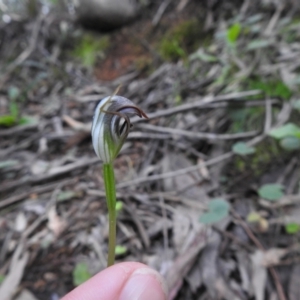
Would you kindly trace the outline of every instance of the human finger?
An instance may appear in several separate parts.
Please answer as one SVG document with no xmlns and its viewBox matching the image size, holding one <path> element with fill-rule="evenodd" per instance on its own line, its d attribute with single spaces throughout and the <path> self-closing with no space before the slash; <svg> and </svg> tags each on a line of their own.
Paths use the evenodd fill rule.
<svg viewBox="0 0 300 300">
<path fill-rule="evenodd" d="M 60 300 L 139 300 L 166 300 L 167 291 L 165 283 L 159 273 L 143 264 L 134 262 L 123 262 L 125 263 L 120 263 L 108 268 L 97 274 L 86 282 L 76 288 Z"/>
</svg>

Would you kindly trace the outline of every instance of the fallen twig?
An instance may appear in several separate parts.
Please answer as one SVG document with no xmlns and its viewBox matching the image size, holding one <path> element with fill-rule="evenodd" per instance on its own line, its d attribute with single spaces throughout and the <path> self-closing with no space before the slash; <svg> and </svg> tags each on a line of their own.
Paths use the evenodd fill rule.
<svg viewBox="0 0 300 300">
<path fill-rule="evenodd" d="M 238 224 L 240 224 L 246 232 L 249 237 L 256 246 L 259 249 L 263 252 L 267 251 L 266 250 L 260 242 L 255 236 L 247 224 L 235 211 L 231 209 L 231 212 L 234 217 L 238 220 Z M 286 296 L 285 296 L 283 288 L 277 273 L 275 269 L 272 267 L 270 267 L 268 268 L 273 278 L 277 290 L 278 296 L 280 300 L 287 300 Z"/>
<path fill-rule="evenodd" d="M 28 197 L 32 194 L 40 194 L 51 191 L 57 187 L 59 183 L 60 184 L 65 185 L 70 183 L 73 182 L 73 179 L 68 179 L 66 180 L 40 186 L 33 188 L 28 191 L 15 195 L 3 200 L 0 200 L 0 209 L 9 205 L 15 204 L 16 203 Z"/>
<path fill-rule="evenodd" d="M 232 134 L 218 134 L 214 133 L 196 132 L 189 131 L 180 129 L 167 127 L 151 125 L 152 124 L 141 124 L 138 128 L 146 129 L 159 132 L 162 133 L 169 133 L 174 135 L 178 135 L 195 139 L 206 140 L 230 140 L 246 138 L 252 137 L 257 135 L 258 133 L 257 131 L 253 131 L 249 132 Z"/>
<path fill-rule="evenodd" d="M 26 177 L 20 180 L 18 180 L 2 185 L 4 186 L 0 188 L 0 193 L 7 191 L 25 184 L 36 184 L 44 181 L 49 180 L 78 169 L 86 167 L 93 164 L 100 163 L 100 160 L 97 158 L 94 158 L 90 159 L 83 159 L 73 163 L 71 163 L 56 169 L 54 172 L 42 175 L 36 176 L 34 176 L 27 178 Z"/>
<path fill-rule="evenodd" d="M 20 65 L 32 54 L 36 47 L 38 36 L 44 16 L 43 14 L 40 14 L 33 28 L 31 37 L 30 38 L 29 45 L 7 68 L 5 73 L 2 77 L 0 81 L 0 89 L 1 89 L 6 80 L 7 80 L 12 72 Z"/>
</svg>

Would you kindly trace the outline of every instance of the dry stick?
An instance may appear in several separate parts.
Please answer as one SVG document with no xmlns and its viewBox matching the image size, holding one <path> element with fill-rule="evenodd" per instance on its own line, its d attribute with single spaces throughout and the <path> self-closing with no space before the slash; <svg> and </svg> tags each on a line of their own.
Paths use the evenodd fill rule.
<svg viewBox="0 0 300 300">
<path fill-rule="evenodd" d="M 167 222 L 167 216 L 166 209 L 164 201 L 164 198 L 162 194 L 159 194 L 159 202 L 161 207 L 162 213 L 162 217 L 164 221 L 163 230 L 163 234 L 164 248 L 165 252 L 168 248 L 169 243 L 168 240 L 168 236 L 166 224 Z"/>
<path fill-rule="evenodd" d="M 146 230 L 144 226 L 140 220 L 137 216 L 136 212 L 134 211 L 133 207 L 127 205 L 123 203 L 123 206 L 126 211 L 131 217 L 133 221 L 136 225 L 143 242 L 145 247 L 148 248 L 149 248 L 150 244 L 150 240 Z"/>
<path fill-rule="evenodd" d="M 300 170 L 298 170 L 300 169 L 296 170 L 292 177 L 286 190 L 286 193 L 290 194 L 291 193 L 295 190 L 296 186 L 299 184 L 300 174 Z"/>
<path fill-rule="evenodd" d="M 38 35 L 41 27 L 41 23 L 44 17 L 42 13 L 38 18 L 34 27 L 32 31 L 32 34 L 30 38 L 29 45 L 16 59 L 16 60 L 11 63 L 8 67 L 5 74 L 0 78 L 0 87 L 1 89 L 3 85 L 13 71 L 27 59 L 32 53 L 35 50 L 38 38 Z"/>
<path fill-rule="evenodd" d="M 261 199 L 260 199 L 259 203 L 261 206 L 274 209 L 279 208 L 286 206 L 299 204 L 300 202 L 300 195 L 295 195 L 287 194 L 287 195 L 282 197 L 279 201 L 272 203 L 269 201 Z"/>
<path fill-rule="evenodd" d="M 128 138 L 129 139 L 151 139 L 164 140 L 172 138 L 173 137 L 169 134 L 150 133 L 146 132 L 141 132 L 136 131 L 129 133 Z"/>
<path fill-rule="evenodd" d="M 255 138 L 247 144 L 252 145 L 258 143 L 267 135 L 267 131 L 271 129 L 272 125 L 272 107 L 270 101 L 266 100 L 266 114 L 264 130 L 265 130 L 264 134 Z M 261 251 L 266 252 L 263 246 L 240 216 L 233 210 L 231 210 L 232 214 L 239 220 L 240 224 L 254 243 Z M 270 272 L 274 280 L 276 287 L 277 292 L 280 300 L 286 300 L 286 298 L 280 281 L 278 275 L 276 271 L 273 267 L 269 267 Z M 289 116 L 291 112 L 291 108 L 288 104 L 284 104 L 282 108 L 278 118 L 279 119 L 275 127 L 280 125 L 288 120 Z"/>
<path fill-rule="evenodd" d="M 47 219 L 47 214 L 54 203 L 56 202 L 57 196 L 61 188 L 69 182 L 67 181 L 72 181 L 70 180 L 66 180 L 66 181 L 58 183 L 56 185 L 52 194 L 49 202 L 47 203 L 46 208 L 44 214 L 40 215 L 22 234 L 19 240 L 18 246 L 17 246 L 15 251 L 14 252 L 12 260 L 10 264 L 10 268 L 13 264 L 14 259 L 15 259 L 20 256 L 21 252 L 25 252 L 25 251 L 27 247 L 26 243 L 26 239 L 30 236 L 39 225 Z"/>
<path fill-rule="evenodd" d="M 264 128 L 264 132 L 266 133 L 271 129 L 272 125 L 272 104 L 270 99 L 267 99 L 266 102 L 266 106 L 265 104 L 266 109 L 265 120 Z"/>
<path fill-rule="evenodd" d="M 214 102 L 222 101 L 226 101 L 251 96 L 257 95 L 261 93 L 260 91 L 256 90 L 251 90 L 253 91 L 240 92 L 223 95 L 204 97 L 206 98 L 197 98 L 197 101 L 191 102 L 193 103 L 188 103 L 175 107 L 174 107 L 167 109 L 147 114 L 148 118 L 148 119 L 152 119 L 167 116 L 178 113 L 197 108 L 205 107 L 205 108 Z M 135 123 L 140 122 L 141 118 L 132 118 L 130 123 Z"/>
<path fill-rule="evenodd" d="M 280 184 L 284 184 L 283 183 L 286 178 L 293 170 L 297 165 L 298 163 L 298 157 L 294 156 L 290 161 L 283 171 L 282 173 L 276 181 L 276 183 Z M 290 193 L 285 193 L 288 194 Z"/>
<path fill-rule="evenodd" d="M 186 6 L 190 0 L 181 0 L 177 6 L 176 10 L 177 12 L 181 12 Z"/>
<path fill-rule="evenodd" d="M 149 182 L 163 179 L 167 178 L 174 177 L 186 174 L 190 172 L 198 170 L 201 166 L 201 165 L 206 166 L 210 166 L 215 164 L 232 157 L 234 154 L 233 152 L 229 152 L 212 159 L 211 159 L 206 162 L 178 170 L 164 173 L 163 174 L 151 175 L 153 176 L 139 178 L 129 181 L 124 182 L 117 184 L 117 188 L 121 188 L 130 186 L 145 182 Z"/>
<path fill-rule="evenodd" d="M 0 201 L 0 209 L 9 205 L 15 204 L 16 203 L 28 197 L 33 193 L 40 194 L 50 191 L 51 191 L 57 187 L 59 183 L 63 185 L 65 185 L 72 182 L 75 179 L 68 179 L 66 180 L 49 184 L 37 187 L 38 188 L 34 188 L 26 192 L 12 196 L 4 200 Z"/>
<path fill-rule="evenodd" d="M 224 108 L 228 107 L 228 103 L 219 101 L 227 101 L 234 100 L 241 97 L 239 93 L 232 93 L 234 94 L 221 95 L 210 99 L 210 102 L 206 102 L 204 98 L 191 103 L 186 104 L 147 114 L 148 119 L 155 119 L 160 117 L 164 117 L 194 109 L 209 109 Z M 78 131 L 82 131 L 90 133 L 91 127 L 91 123 L 85 124 L 77 121 L 66 115 L 64 115 L 63 120 L 72 128 Z M 243 107 L 252 107 L 265 105 L 265 100 L 255 100 L 247 101 L 247 99 L 243 99 L 238 101 L 238 105 L 243 104 Z M 145 120 L 138 117 L 133 117 L 130 122 L 133 124 L 142 122 Z M 273 99 L 269 101 L 272 104 L 276 104 L 281 103 L 277 100 Z M 248 94 L 251 95 L 250 92 L 257 93 L 256 91 L 249 91 Z M 156 136 L 151 136 L 154 138 Z"/>
<path fill-rule="evenodd" d="M 14 127 L 8 129 L 0 130 L 0 136 L 11 136 L 18 133 L 28 130 L 37 128 L 39 125 L 37 122 L 36 124 L 32 124 L 22 125 Z"/>
<path fill-rule="evenodd" d="M 152 24 L 153 26 L 157 26 L 160 20 L 166 9 L 171 2 L 171 0 L 164 0 L 159 7 L 159 8 L 153 19 Z"/>
<path fill-rule="evenodd" d="M 66 181 L 57 184 L 53 192 L 52 193 L 50 200 L 47 204 L 46 206 L 45 213 L 39 216 L 27 229 L 23 232 L 20 240 L 23 241 L 31 235 L 34 231 L 43 221 L 47 219 L 47 215 L 49 212 L 51 207 L 56 203 L 57 199 L 57 197 L 61 189 L 66 183 Z"/>
<path fill-rule="evenodd" d="M 168 286 L 170 290 L 168 299 L 174 299 L 178 291 L 181 286 L 182 278 L 184 278 L 190 269 L 195 259 L 199 253 L 207 244 L 207 235 L 201 230 L 196 233 L 196 235 L 191 246 L 187 250 L 187 251 L 178 256 L 175 260 L 173 264 L 169 269 L 165 277 Z"/>
<path fill-rule="evenodd" d="M 23 149 L 28 148 L 30 145 L 32 143 L 39 138 L 43 134 L 40 132 L 35 132 L 37 133 L 33 134 L 26 139 L 22 141 L 15 145 L 14 143 L 12 146 L 11 146 L 0 151 L 0 157 L 5 157 L 13 152 Z"/>
<path fill-rule="evenodd" d="M 245 231 L 249 237 L 253 242 L 262 252 L 266 252 L 265 248 L 263 246 L 260 242 L 255 236 L 254 234 L 248 226 L 240 216 L 232 209 L 231 208 L 231 212 L 236 219 L 238 219 L 238 222 L 242 227 Z M 274 280 L 278 295 L 280 300 L 287 300 L 286 296 L 285 296 L 283 288 L 277 273 L 275 269 L 273 267 L 269 267 L 270 272 Z"/>
<path fill-rule="evenodd" d="M 204 109 L 213 108 L 220 108 L 229 106 L 227 103 L 220 103 L 220 101 L 225 101 L 234 100 L 245 97 L 260 94 L 260 91 L 256 90 L 241 92 L 228 94 L 224 95 L 214 96 L 210 96 L 205 98 L 201 98 L 193 103 L 189 103 L 175 107 L 148 114 L 148 119 L 154 119 L 159 117 L 168 116 L 174 114 L 179 113 L 196 108 L 206 108 Z M 85 124 L 77 121 L 66 115 L 62 117 L 66 123 L 74 129 L 79 130 L 90 133 L 91 124 Z M 149 134 L 147 136 L 142 134 L 130 134 L 128 138 L 156 138 L 160 139 L 164 138 L 163 135 L 159 135 Z M 248 107 L 264 105 L 265 101 L 255 101 L 251 100 L 251 102 L 247 102 L 243 104 Z M 143 120 L 140 118 L 132 118 L 131 121 L 132 124 L 137 123 Z M 270 100 L 270 104 L 278 103 L 278 100 Z M 242 99 L 244 101 L 248 99 Z"/>
<path fill-rule="evenodd" d="M 259 133 L 256 131 L 252 131 L 243 133 L 231 134 L 221 134 L 211 133 L 199 132 L 195 132 L 179 129 L 160 126 L 157 126 L 149 124 L 141 124 L 138 128 L 146 129 L 163 133 L 168 133 L 182 136 L 189 137 L 194 139 L 209 140 L 229 140 L 245 138 L 256 136 Z"/>
<path fill-rule="evenodd" d="M 124 182 L 117 184 L 117 188 L 121 188 L 130 186 L 145 182 L 149 182 L 163 179 L 182 175 L 198 170 L 202 166 L 204 167 L 211 166 L 222 161 L 230 158 L 236 154 L 231 151 L 214 158 L 213 158 L 205 162 L 202 162 L 199 164 L 178 170 L 150 176 L 146 177 L 139 178 L 129 181 Z M 292 109 L 290 103 L 285 103 L 282 108 L 278 116 L 278 121 L 274 128 L 280 126 L 286 122 L 289 118 Z M 267 136 L 265 132 L 261 135 L 255 137 L 246 144 L 252 147 L 260 142 Z M 270 117 L 269 119 L 266 114 L 266 122 L 271 122 Z M 267 128 L 270 128 L 269 123 Z"/>
<path fill-rule="evenodd" d="M 277 23 L 284 8 L 284 6 L 283 4 L 279 4 L 274 14 L 269 22 L 269 23 L 264 33 L 262 33 L 266 36 L 271 36 L 274 29 Z"/>
<path fill-rule="evenodd" d="M 55 172 L 43 175 L 36 176 L 23 179 L 14 181 L 9 183 L 0 188 L 0 193 L 7 191 L 25 184 L 34 184 L 51 179 L 69 172 L 95 164 L 100 162 L 99 158 L 94 158 L 90 159 L 83 159 L 77 162 L 71 163 L 64 166 L 63 166 Z"/>
<path fill-rule="evenodd" d="M 221 229 L 216 226 L 212 225 L 212 228 L 219 233 L 230 239 L 240 246 L 244 248 L 245 250 L 249 251 L 253 251 L 253 247 L 252 246 L 247 244 L 241 240 L 232 233 Z"/>
</svg>

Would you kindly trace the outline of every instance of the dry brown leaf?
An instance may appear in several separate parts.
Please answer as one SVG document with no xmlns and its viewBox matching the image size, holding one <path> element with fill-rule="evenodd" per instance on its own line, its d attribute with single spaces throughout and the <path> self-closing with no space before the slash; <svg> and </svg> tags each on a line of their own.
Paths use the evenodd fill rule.
<svg viewBox="0 0 300 300">
<path fill-rule="evenodd" d="M 64 220 L 57 214 L 55 206 L 51 207 L 48 213 L 48 227 L 54 234 L 57 237 L 65 230 L 67 226 L 67 222 Z"/>
<path fill-rule="evenodd" d="M 159 233 L 163 231 L 164 228 L 170 229 L 173 228 L 173 222 L 168 219 L 164 219 L 162 218 L 160 219 L 149 226 L 147 230 L 147 234 L 148 234 L 150 238 L 155 236 Z M 174 215 L 173 218 L 175 217 Z M 175 224 L 175 221 L 174 222 Z"/>
<path fill-rule="evenodd" d="M 19 212 L 15 220 L 15 225 L 14 227 L 15 231 L 19 232 L 23 232 L 26 229 L 27 225 L 27 219 L 24 213 L 23 212 Z"/>
<path fill-rule="evenodd" d="M 287 254 L 288 250 L 286 249 L 272 248 L 264 252 L 263 265 L 264 267 L 268 267 L 273 265 L 277 265 L 280 261 L 283 256 Z"/>
<path fill-rule="evenodd" d="M 233 293 L 230 289 L 221 275 L 217 262 L 219 254 L 219 247 L 221 240 L 220 236 L 216 232 L 212 232 L 209 243 L 202 252 L 200 264 L 201 271 L 203 284 L 206 286 L 208 293 L 212 299 L 240 300 L 240 298 Z"/>
<path fill-rule="evenodd" d="M 202 283 L 202 274 L 200 269 L 199 260 L 197 259 L 191 270 L 187 275 L 185 279 L 186 279 L 192 292 L 195 293 Z"/>
<path fill-rule="evenodd" d="M 15 292 L 21 281 L 25 267 L 29 258 L 29 253 L 24 251 L 23 247 L 19 245 L 17 249 L 15 250 L 12 261 L 10 267 L 9 272 L 6 276 L 0 287 L 0 294 L 1 300 L 11 300 Z"/>
<path fill-rule="evenodd" d="M 300 265 L 298 264 L 293 267 L 288 288 L 288 292 L 289 300 L 299 300 L 300 298 Z"/>
<path fill-rule="evenodd" d="M 33 175 L 38 175 L 46 173 L 46 172 L 49 168 L 50 167 L 50 163 L 46 161 L 42 160 L 36 160 L 31 166 L 31 171 Z"/>
<path fill-rule="evenodd" d="M 199 171 L 203 178 L 208 179 L 210 179 L 210 174 L 208 169 L 204 164 L 204 160 L 202 159 L 198 159 Z"/>
<path fill-rule="evenodd" d="M 252 267 L 252 284 L 254 289 L 255 299 L 258 300 L 264 300 L 264 296 L 265 288 L 267 277 L 267 271 L 263 264 L 264 264 L 265 254 L 265 253 L 259 250 L 256 251 L 256 252 L 251 255 Z"/>
<path fill-rule="evenodd" d="M 67 115 L 63 115 L 63 117 L 62 117 L 64 121 L 65 122 L 71 127 L 76 130 L 83 130 L 88 129 L 90 132 L 90 126 L 78 121 L 77 121 L 69 116 Z"/>
<path fill-rule="evenodd" d="M 173 238 L 177 253 L 184 253 L 190 246 L 197 235 L 201 232 L 206 232 L 206 226 L 199 222 L 199 217 L 203 211 L 198 209 L 192 208 L 187 208 L 182 206 L 178 206 L 175 211 L 173 215 Z"/>
<path fill-rule="evenodd" d="M 167 178 L 163 180 L 164 186 L 164 191 L 173 191 L 175 190 L 180 192 L 180 195 L 190 199 L 194 199 L 204 204 L 208 203 L 209 199 L 204 189 L 197 186 L 197 182 L 199 182 L 201 178 L 200 173 L 195 171 L 184 175 L 173 177 Z M 169 172 L 188 167 L 192 165 L 188 159 L 181 155 L 172 153 L 165 156 L 161 162 L 162 166 L 162 172 Z"/>
<path fill-rule="evenodd" d="M 238 260 L 238 264 L 237 264 L 240 274 L 242 287 L 245 292 L 247 292 L 248 295 L 252 296 L 253 294 L 253 288 L 251 283 L 250 274 L 251 269 L 250 265 L 249 254 L 242 250 L 238 250 L 236 254 L 237 260 Z"/>
<path fill-rule="evenodd" d="M 23 289 L 18 295 L 18 296 L 13 299 L 15 300 L 38 300 L 31 292 L 26 289 Z"/>
<path fill-rule="evenodd" d="M 199 253 L 202 248 L 206 245 L 207 241 L 207 233 L 200 231 L 194 240 L 192 244 L 189 249 L 182 254 L 177 257 L 172 265 L 167 272 L 165 277 L 167 284 L 169 288 L 169 296 L 168 300 L 174 300 L 182 284 L 183 279 L 191 268 L 193 262 L 195 258 Z"/>
<path fill-rule="evenodd" d="M 187 216 L 182 212 L 181 208 L 177 208 L 177 209 L 173 215 L 173 239 L 175 247 L 177 251 L 177 253 L 181 253 L 181 251 L 183 244 L 184 244 L 190 230 L 191 225 L 188 216 Z"/>
</svg>

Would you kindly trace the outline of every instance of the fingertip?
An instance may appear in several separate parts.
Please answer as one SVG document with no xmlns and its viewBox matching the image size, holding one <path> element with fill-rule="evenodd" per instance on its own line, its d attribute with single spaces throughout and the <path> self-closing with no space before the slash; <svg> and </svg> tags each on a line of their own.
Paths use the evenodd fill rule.
<svg viewBox="0 0 300 300">
<path fill-rule="evenodd" d="M 124 262 L 110 267 L 99 273 L 83 284 L 76 288 L 60 300 L 79 300 L 83 299 L 88 300 L 113 300 L 117 299 L 128 300 L 136 300 L 134 299 L 144 300 L 153 299 L 162 300 L 166 299 L 166 287 L 162 278 L 158 273 L 147 266 L 143 264 L 135 262 Z M 151 297 L 148 295 L 151 291 Z"/>
<path fill-rule="evenodd" d="M 125 284 L 122 290 L 120 295 L 119 300 L 167 300 L 167 287 L 164 280 L 159 273 L 152 269 L 148 267 L 143 267 L 145 268 L 140 268 L 133 272 L 128 280 Z"/>
</svg>

